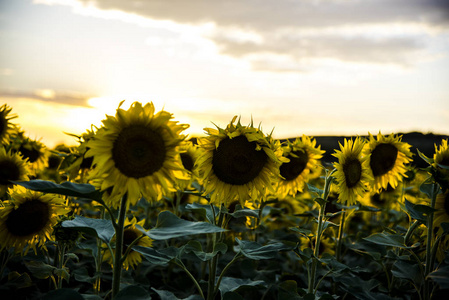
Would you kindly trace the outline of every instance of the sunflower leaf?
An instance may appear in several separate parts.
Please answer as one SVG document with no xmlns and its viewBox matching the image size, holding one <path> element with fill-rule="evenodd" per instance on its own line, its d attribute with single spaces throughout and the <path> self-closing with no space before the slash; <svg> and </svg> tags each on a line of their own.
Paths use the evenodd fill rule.
<svg viewBox="0 0 449 300">
<path fill-rule="evenodd" d="M 319 196 L 323 195 L 324 191 L 324 190 L 318 188 L 311 184 L 307 183 L 307 186 L 310 192 L 317 194 Z"/>
<path fill-rule="evenodd" d="M 179 249 L 172 247 L 160 250 L 156 250 L 152 248 L 140 246 L 133 246 L 132 250 L 138 252 L 143 255 L 143 257 L 151 263 L 155 265 L 165 266 L 166 265 L 173 259 L 177 257 L 179 253 Z"/>
<path fill-rule="evenodd" d="M 13 183 L 17 184 L 31 190 L 36 191 L 47 193 L 52 193 L 66 196 L 79 197 L 87 198 L 93 200 L 100 200 L 101 202 L 102 195 L 100 191 L 96 190 L 94 186 L 90 184 L 85 184 L 69 182 L 64 182 L 60 184 L 57 184 L 53 182 L 44 180 L 32 180 L 28 181 L 13 181 Z"/>
<path fill-rule="evenodd" d="M 193 252 L 199 259 L 203 261 L 207 261 L 211 259 L 217 255 L 218 253 L 225 254 L 227 250 L 227 245 L 223 243 L 217 243 L 214 248 L 215 249 L 211 252 L 204 252 L 201 245 L 202 244 L 195 240 L 191 240 L 193 241 L 190 241 L 183 247 L 185 252 Z"/>
<path fill-rule="evenodd" d="M 390 246 L 402 248 L 412 248 L 405 246 L 404 239 L 404 237 L 400 235 L 392 234 L 385 232 L 381 232 L 383 233 L 375 233 L 367 237 L 363 238 L 363 239 L 379 245 Z"/>
<path fill-rule="evenodd" d="M 433 159 L 428 157 L 420 151 L 418 150 L 420 149 L 416 149 L 419 156 L 430 165 L 432 165 L 434 161 Z"/>
<path fill-rule="evenodd" d="M 441 289 L 449 289 L 449 266 L 447 265 L 436 270 L 428 275 L 428 277 L 429 277 L 439 285 Z"/>
<path fill-rule="evenodd" d="M 235 239 L 239 245 L 241 253 L 248 258 L 255 260 L 266 259 L 272 259 L 276 257 L 279 251 L 286 250 L 291 250 L 292 248 L 280 242 L 276 243 L 268 244 L 263 246 L 256 242 L 240 240 L 236 237 Z"/>
<path fill-rule="evenodd" d="M 233 292 L 245 287 L 254 287 L 267 286 L 267 284 L 263 281 L 259 280 L 253 281 L 249 279 L 234 278 L 228 277 L 223 277 L 219 287 L 220 292 L 222 296 L 222 297 L 228 292 Z"/>
<path fill-rule="evenodd" d="M 115 230 L 110 220 L 100 219 L 93 219 L 80 216 L 76 216 L 75 219 L 62 222 L 62 227 L 73 228 L 90 235 L 96 236 L 106 243 L 109 243 L 115 234 Z"/>
<path fill-rule="evenodd" d="M 120 290 L 118 294 L 114 297 L 114 300 L 121 300 L 119 299 L 126 300 L 149 300 L 152 298 L 151 297 L 147 290 L 137 285 L 129 285 Z"/>
<path fill-rule="evenodd" d="M 222 232 L 227 230 L 216 226 L 206 222 L 194 222 L 181 219 L 172 213 L 168 211 L 163 211 L 159 213 L 156 225 L 152 230 L 146 231 L 141 227 L 137 225 L 135 226 L 149 237 L 155 240 L 163 240 L 190 235 L 209 233 Z"/>
</svg>

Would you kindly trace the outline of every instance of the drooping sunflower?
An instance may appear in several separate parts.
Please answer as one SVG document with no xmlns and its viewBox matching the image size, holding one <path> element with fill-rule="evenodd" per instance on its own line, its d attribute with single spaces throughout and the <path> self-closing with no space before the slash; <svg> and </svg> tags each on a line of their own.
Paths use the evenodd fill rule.
<svg viewBox="0 0 449 300">
<path fill-rule="evenodd" d="M 0 145 L 5 145 L 9 143 L 10 134 L 12 133 L 14 129 L 14 125 L 9 121 L 13 119 L 18 117 L 14 114 L 10 114 L 12 110 L 7 104 L 3 104 L 0 108 Z"/>
<path fill-rule="evenodd" d="M 201 153 L 201 148 L 194 144 L 190 141 L 183 141 L 179 147 L 180 157 L 182 165 L 186 171 L 187 176 L 188 180 L 182 179 L 178 180 L 177 183 L 179 189 L 184 190 L 188 188 L 192 182 L 199 179 L 198 171 L 195 165 L 196 160 L 200 157 Z"/>
<path fill-rule="evenodd" d="M 148 103 L 143 106 L 138 102 L 134 102 L 127 111 L 118 108 L 115 116 L 107 116 L 107 119 L 102 121 L 104 125 L 86 145 L 90 149 L 85 153 L 86 158 L 93 157 L 94 169 L 89 178 L 101 180 L 101 191 L 112 189 L 104 200 L 113 207 L 118 207 L 122 196 L 126 193 L 130 204 L 136 204 L 141 195 L 148 200 L 159 200 L 164 192 L 172 191 L 173 180 L 184 177 L 184 170 L 179 160 L 177 146 L 185 137 L 179 134 L 189 126 L 172 121 L 172 114 L 165 111 L 161 111 L 155 114 L 155 109 L 153 103 Z"/>
<path fill-rule="evenodd" d="M 334 174 L 337 182 L 338 194 L 338 202 L 346 204 L 350 206 L 356 204 L 358 198 L 363 196 L 368 189 L 368 185 L 372 178 L 370 174 L 368 162 L 369 162 L 369 153 L 366 157 L 362 155 L 364 144 L 363 140 L 358 136 L 354 141 L 351 139 L 345 139 L 343 147 L 339 142 L 340 150 L 335 150 L 336 153 L 331 155 L 335 156 L 339 161 L 333 164 L 337 171 Z"/>
<path fill-rule="evenodd" d="M 58 218 L 70 212 L 65 206 L 65 201 L 61 198 L 51 194 L 44 194 L 28 190 L 20 186 L 15 186 L 11 193 L 11 200 L 5 201 L 0 209 L 0 249 L 8 249 L 14 247 L 16 252 L 23 252 L 25 255 L 31 248 L 36 252 L 38 247 L 42 247 L 47 240 L 52 240 L 53 227 L 58 223 Z"/>
<path fill-rule="evenodd" d="M 37 140 L 34 140 L 24 136 L 17 150 L 21 153 L 22 157 L 30 163 L 30 166 L 33 171 L 38 172 L 43 170 L 47 163 L 48 157 L 47 149 L 43 143 Z"/>
<path fill-rule="evenodd" d="M 30 179 L 28 177 L 29 171 L 28 163 L 17 153 L 13 153 L 10 151 L 6 151 L 4 147 L 0 145 L 0 198 L 5 194 L 7 189 L 12 185 L 11 181 L 25 181 Z"/>
<path fill-rule="evenodd" d="M 135 245 L 145 247 L 152 247 L 152 239 L 145 235 L 142 237 L 142 232 L 137 229 L 136 225 L 144 226 L 145 219 L 142 219 L 139 223 L 134 216 L 131 220 L 126 219 L 125 224 L 123 236 L 123 254 L 125 254 L 127 250 L 129 245 L 135 240 L 140 237 L 141 237 Z M 134 269 L 138 264 L 142 262 L 142 258 L 140 253 L 131 249 L 123 264 L 124 269 L 128 270 L 130 267 Z M 113 264 L 114 258 L 109 250 L 104 252 L 103 260 Z M 115 243 L 115 235 L 110 242 Z"/>
<path fill-rule="evenodd" d="M 252 123 L 248 126 L 242 126 L 240 120 L 235 124 L 236 116 L 225 129 L 204 128 L 209 136 L 199 139 L 199 145 L 204 151 L 196 163 L 205 189 L 204 194 L 210 196 L 211 203 L 218 204 L 225 204 L 238 198 L 242 205 L 248 200 L 263 197 L 268 189 L 274 192 L 272 187 L 273 177 L 279 176 L 279 167 L 282 157 L 281 152 L 276 149 L 273 139 L 264 135 L 260 128 L 254 128 Z"/>
<path fill-rule="evenodd" d="M 435 175 L 436 179 L 444 189 L 449 189 L 449 153 L 448 140 L 444 138 L 439 146 L 435 145 L 435 152 L 433 158 L 433 166 L 436 172 Z"/>
<path fill-rule="evenodd" d="M 374 191 L 378 191 L 382 188 L 386 189 L 389 183 L 394 189 L 401 182 L 407 171 L 406 165 L 412 161 L 412 153 L 410 150 L 411 145 L 401 141 L 403 137 L 392 134 L 387 137 L 379 133 L 376 138 L 369 132 L 369 140 L 365 145 L 363 152 L 364 156 L 369 156 L 369 164 L 373 177 L 371 186 Z"/>
<path fill-rule="evenodd" d="M 285 197 L 288 195 L 295 196 L 299 192 L 303 191 L 305 183 L 308 182 L 309 176 L 311 174 L 317 173 L 316 170 L 319 169 L 318 163 L 325 151 L 321 150 L 321 146 L 316 146 L 316 140 L 303 134 L 302 138 L 297 138 L 294 142 L 287 141 L 287 145 L 283 147 L 283 156 L 289 159 L 289 162 L 284 162 L 280 167 L 280 175 L 283 177 L 275 183 L 276 191 L 281 197 Z"/>
</svg>

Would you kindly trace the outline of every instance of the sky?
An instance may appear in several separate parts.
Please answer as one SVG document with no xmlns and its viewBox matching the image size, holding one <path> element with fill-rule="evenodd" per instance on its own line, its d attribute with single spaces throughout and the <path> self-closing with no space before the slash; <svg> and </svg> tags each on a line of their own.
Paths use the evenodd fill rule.
<svg viewBox="0 0 449 300">
<path fill-rule="evenodd" d="M 50 148 L 59 143 L 76 144 L 76 140 L 66 133 L 81 134 L 93 126 L 99 127 L 106 115 L 114 115 L 119 103 L 124 100 L 124 109 L 136 100 L 142 103 L 152 101 L 157 110 L 165 110 L 173 114 L 174 120 L 191 125 L 187 132 L 191 136 L 204 135 L 204 127 L 226 126 L 234 115 L 240 116 L 244 126 L 252 121 L 276 138 L 287 138 L 305 135 L 364 135 L 368 133 L 404 133 L 414 131 L 449 135 L 449 0 L 238 0 L 216 1 L 194 0 L 95 0 L 0 0 L 0 104 L 7 103 L 19 117 L 15 120 L 30 137 L 41 140 Z"/>
</svg>

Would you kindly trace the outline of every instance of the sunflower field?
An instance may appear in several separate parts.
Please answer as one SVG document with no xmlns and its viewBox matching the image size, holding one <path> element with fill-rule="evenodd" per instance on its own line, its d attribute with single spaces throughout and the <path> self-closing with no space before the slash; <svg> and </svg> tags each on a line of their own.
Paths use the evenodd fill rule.
<svg viewBox="0 0 449 300">
<path fill-rule="evenodd" d="M 252 124 L 244 125 L 235 116 L 225 128 L 205 128 L 204 136 L 192 138 L 183 133 L 189 125 L 178 123 L 170 112 L 155 110 L 154 104 L 134 102 L 127 111 L 118 107 L 115 116 L 106 116 L 99 128 L 93 126 L 81 135 L 73 134 L 74 146 L 59 145 L 50 150 L 40 141 L 30 139 L 14 120 L 17 116 L 6 103 L 0 109 L 0 299 L 190 299 L 276 299 L 280 300 L 319 299 L 442 299 L 449 291 L 449 151 L 447 138 L 434 144 L 434 154 L 412 153 L 411 147 L 399 134 L 357 136 L 345 139 L 332 153 L 333 162 L 323 160 L 324 151 L 314 137 L 305 136 L 279 141 Z M 424 162 L 425 167 L 417 167 L 416 161 Z"/>
</svg>

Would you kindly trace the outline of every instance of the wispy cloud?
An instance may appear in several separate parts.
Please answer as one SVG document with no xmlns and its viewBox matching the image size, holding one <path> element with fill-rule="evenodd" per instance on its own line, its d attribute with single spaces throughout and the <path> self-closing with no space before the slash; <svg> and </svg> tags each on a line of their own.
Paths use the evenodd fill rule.
<svg viewBox="0 0 449 300">
<path fill-rule="evenodd" d="M 215 43 L 220 54 L 248 61 L 254 70 L 303 72 L 313 68 L 311 61 L 330 59 L 351 63 L 386 64 L 395 65 L 400 67 L 411 66 L 421 61 L 423 57 L 437 58 L 438 54 L 432 52 L 430 39 L 436 34 L 449 31 L 449 2 L 445 0 L 324 0 L 320 1 L 314 0 L 293 1 L 289 0 L 232 0 L 228 1 L 178 0 L 169 1 L 161 0 L 144 1 L 136 0 L 123 1 L 119 0 L 39 0 L 38 3 L 76 3 L 85 7 L 96 8 L 105 11 L 119 11 L 154 20 L 191 26 L 210 25 L 201 30 L 201 36 Z M 159 40 L 160 45 L 165 40 Z"/>
<path fill-rule="evenodd" d="M 48 102 L 53 102 L 70 105 L 77 106 L 89 106 L 88 100 L 94 96 L 85 95 L 80 93 L 64 91 L 57 91 L 50 89 L 40 89 L 23 91 L 23 90 L 11 90 L 0 90 L 0 98 L 7 99 L 5 100 L 12 99 L 23 98 L 40 100 Z"/>
</svg>

